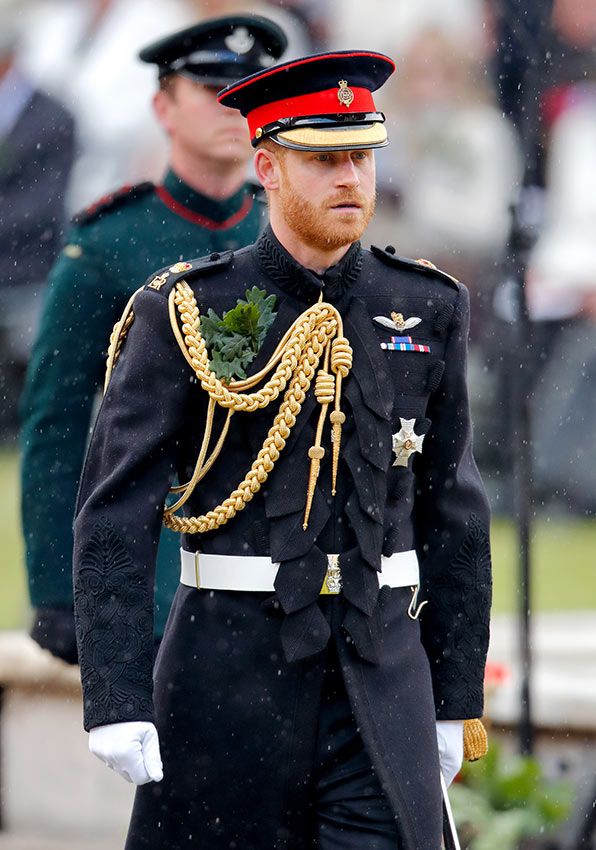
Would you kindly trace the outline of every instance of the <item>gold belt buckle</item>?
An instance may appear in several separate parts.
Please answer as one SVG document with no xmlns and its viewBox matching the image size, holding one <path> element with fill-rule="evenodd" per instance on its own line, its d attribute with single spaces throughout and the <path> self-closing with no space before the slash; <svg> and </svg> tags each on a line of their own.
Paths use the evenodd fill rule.
<svg viewBox="0 0 596 850">
<path fill-rule="evenodd" d="M 328 565 L 326 575 L 321 589 L 320 594 L 325 595 L 336 595 L 340 593 L 342 586 L 341 570 L 339 564 L 339 555 L 335 554 L 336 555 L 328 555 Z"/>
</svg>

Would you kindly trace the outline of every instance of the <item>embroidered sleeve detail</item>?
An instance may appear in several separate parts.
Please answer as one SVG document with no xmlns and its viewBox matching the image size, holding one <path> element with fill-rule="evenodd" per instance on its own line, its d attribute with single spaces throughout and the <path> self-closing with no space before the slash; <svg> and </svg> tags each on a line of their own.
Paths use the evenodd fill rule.
<svg viewBox="0 0 596 850">
<path fill-rule="evenodd" d="M 467 525 L 467 531 L 459 550 L 449 566 L 433 579 L 432 587 L 426 587 L 426 596 L 430 603 L 425 609 L 423 630 L 425 643 L 430 660 L 438 719 L 458 719 L 481 716 L 483 707 L 483 675 L 489 639 L 488 612 L 490 608 L 492 590 L 490 554 L 488 533 L 477 516 L 472 513 Z"/>
<path fill-rule="evenodd" d="M 141 569 L 136 568 L 128 551 L 109 520 L 102 517 L 85 546 L 75 578 L 76 622 L 84 700 L 85 728 L 129 720 L 152 720 L 152 667 L 153 649 L 152 600 Z"/>
<path fill-rule="evenodd" d="M 471 514 L 467 527 L 468 529 L 460 548 L 452 564 L 450 572 L 451 580 L 458 584 L 472 583 L 478 588 L 488 588 L 489 594 L 492 586 L 491 571 L 491 562 L 489 537 L 478 516 Z"/>
</svg>

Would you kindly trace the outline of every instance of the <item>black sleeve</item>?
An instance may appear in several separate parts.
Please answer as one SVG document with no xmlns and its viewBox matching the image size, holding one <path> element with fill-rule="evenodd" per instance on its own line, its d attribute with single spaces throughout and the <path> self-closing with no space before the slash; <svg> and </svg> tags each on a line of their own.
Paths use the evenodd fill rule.
<svg viewBox="0 0 596 850">
<path fill-rule="evenodd" d="M 154 568 L 164 503 L 188 417 L 189 395 L 191 391 L 190 372 L 171 330 L 166 300 L 161 293 L 142 291 L 134 301 L 135 316 L 103 401 L 90 444 L 80 485 L 74 529 L 74 586 L 76 627 L 83 688 L 85 728 L 129 720 L 152 720 L 153 602 Z"/>
<path fill-rule="evenodd" d="M 428 415 L 432 423 L 421 454 L 416 461 L 417 490 L 415 505 L 416 541 L 421 564 L 421 600 L 429 600 L 420 617 L 422 640 L 429 659 L 434 691 L 437 719 L 463 719 L 481 717 L 483 710 L 483 679 L 489 636 L 489 618 L 491 598 L 491 573 L 488 502 L 472 452 L 472 434 L 466 380 L 466 362 L 469 319 L 469 298 L 467 290 L 462 285 L 453 316 L 445 353 L 445 370 L 441 384 L 429 402 Z"/>
</svg>

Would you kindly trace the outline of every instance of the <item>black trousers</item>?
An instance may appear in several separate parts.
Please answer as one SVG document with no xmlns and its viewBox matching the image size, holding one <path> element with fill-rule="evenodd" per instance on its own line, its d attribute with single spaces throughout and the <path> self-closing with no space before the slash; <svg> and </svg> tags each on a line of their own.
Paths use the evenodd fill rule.
<svg viewBox="0 0 596 850">
<path fill-rule="evenodd" d="M 385 623 L 391 627 L 391 639 L 401 650 L 387 654 L 379 668 L 366 667 L 356 659 L 343 633 L 334 622 L 328 651 L 287 665 L 279 655 L 280 613 L 248 593 L 202 594 L 181 585 L 156 663 L 154 698 L 165 780 L 138 787 L 126 845 L 127 850 L 368 850 L 438 850 L 436 792 L 431 781 L 435 771 L 433 710 L 427 659 L 419 642 L 418 625 L 404 615 L 402 602 L 409 603 L 409 591 L 396 589 L 394 607 L 385 609 Z M 338 608 L 338 621 L 344 612 L 331 597 L 328 602 Z"/>
<path fill-rule="evenodd" d="M 373 769 L 352 713 L 335 649 L 331 642 L 328 653 L 321 704 L 314 777 L 316 832 L 314 847 L 318 850 L 398 850 L 401 846 L 393 813 Z"/>
</svg>

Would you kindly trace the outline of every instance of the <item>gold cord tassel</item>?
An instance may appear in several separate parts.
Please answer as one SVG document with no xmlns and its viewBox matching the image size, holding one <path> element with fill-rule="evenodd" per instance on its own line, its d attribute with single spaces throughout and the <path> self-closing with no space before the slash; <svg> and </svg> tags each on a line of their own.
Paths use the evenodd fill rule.
<svg viewBox="0 0 596 850">
<path fill-rule="evenodd" d="M 307 529 L 315 488 L 319 473 L 321 460 L 324 458 L 325 450 L 321 445 L 314 445 L 309 448 L 308 455 L 311 460 L 307 493 L 307 498 L 303 526 L 303 530 Z"/>
<path fill-rule="evenodd" d="M 335 393 L 335 379 L 328 371 L 330 348 L 328 344 L 325 354 L 324 367 L 318 371 L 315 383 L 315 395 L 321 407 L 315 438 L 315 444 L 309 448 L 308 456 L 311 460 L 306 504 L 303 525 L 303 530 L 307 529 L 316 484 L 320 470 L 320 466 L 325 454 L 325 450 L 321 445 L 323 428 L 329 405 L 334 401 Z"/>
<path fill-rule="evenodd" d="M 464 721 L 464 760 L 469 761 L 475 761 L 485 756 L 488 751 L 488 740 L 486 731 L 481 719 L 468 719 Z"/>
<path fill-rule="evenodd" d="M 345 414 L 340 410 L 342 378 L 347 376 L 352 366 L 352 350 L 348 340 L 344 337 L 337 337 L 331 344 L 331 367 L 337 376 L 335 390 L 335 408 L 330 415 L 330 420 L 332 424 L 332 444 L 333 448 L 332 465 L 332 495 L 336 495 L 336 488 L 342 432 L 342 426 L 345 421 Z"/>
</svg>

